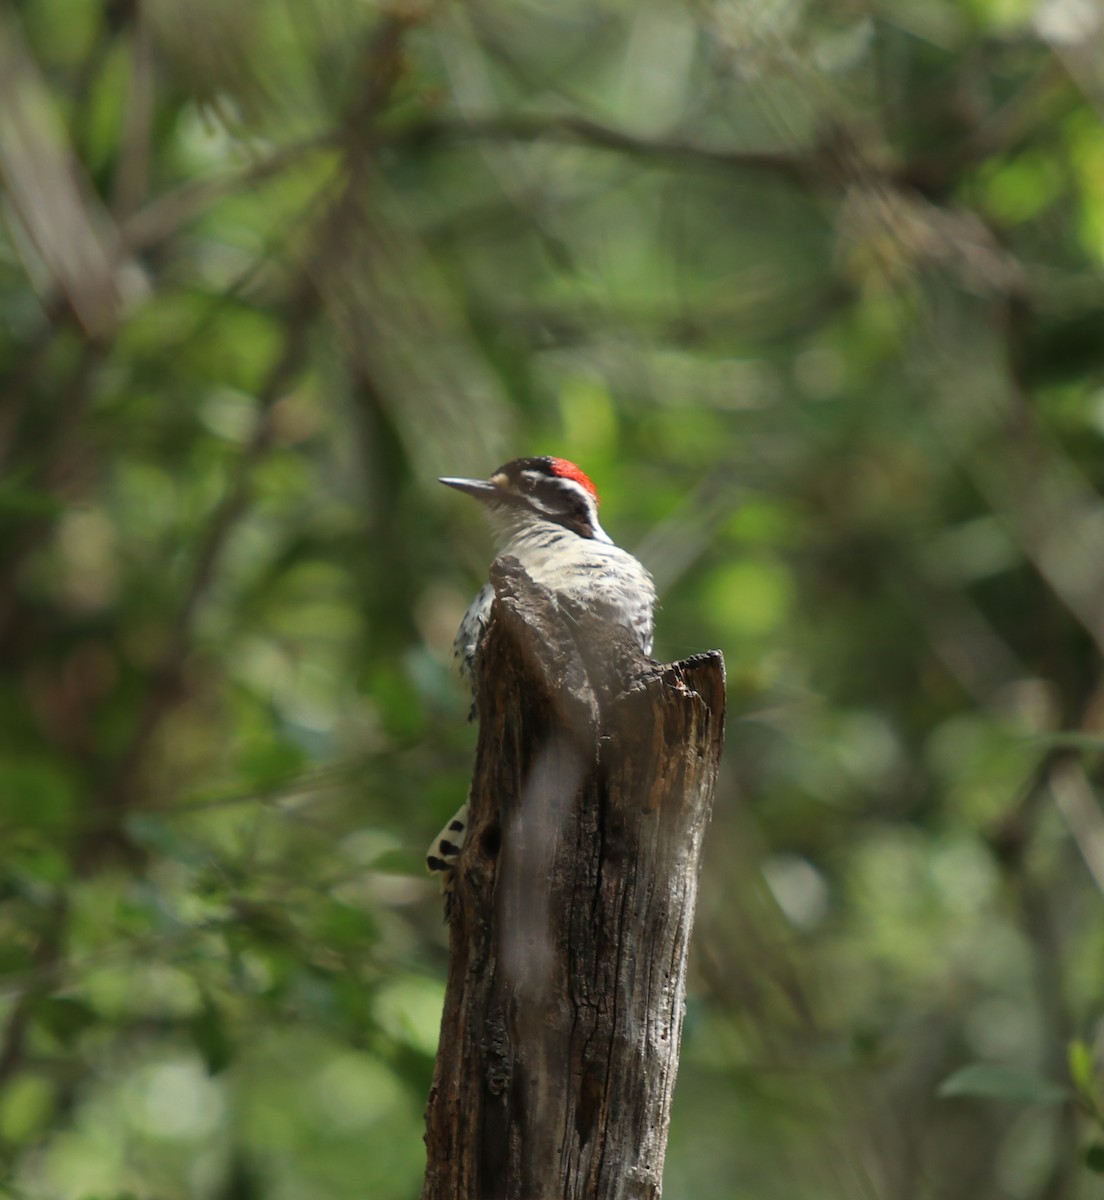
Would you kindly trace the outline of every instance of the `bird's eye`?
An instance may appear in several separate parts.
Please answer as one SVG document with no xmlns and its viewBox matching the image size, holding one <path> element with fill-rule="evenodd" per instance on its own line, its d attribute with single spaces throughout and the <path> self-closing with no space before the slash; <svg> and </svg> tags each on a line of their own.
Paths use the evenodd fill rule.
<svg viewBox="0 0 1104 1200">
<path fill-rule="evenodd" d="M 519 485 L 522 491 L 526 493 L 532 492 L 537 484 L 537 477 L 535 473 L 527 471 L 521 474 L 519 478 Z"/>
</svg>

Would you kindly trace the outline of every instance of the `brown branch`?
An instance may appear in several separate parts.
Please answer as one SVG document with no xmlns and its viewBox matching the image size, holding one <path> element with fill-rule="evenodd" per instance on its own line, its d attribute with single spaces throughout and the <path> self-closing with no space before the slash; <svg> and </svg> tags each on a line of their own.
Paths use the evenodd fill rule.
<svg viewBox="0 0 1104 1200">
<path fill-rule="evenodd" d="M 154 198 L 121 223 L 122 242 L 128 252 L 148 251 L 176 233 L 181 227 L 203 215 L 211 205 L 226 197 L 258 186 L 299 164 L 303 158 L 312 153 L 340 148 L 337 135 L 330 133 L 288 145 L 240 169 L 197 180 L 190 180 Z"/>
<path fill-rule="evenodd" d="M 119 273 L 111 251 L 117 237 L 112 223 L 74 154 L 47 83 L 24 40 L 17 19 L 5 9 L 0 9 L 0 178 L 12 216 L 23 235 L 12 243 L 25 262 L 28 278 L 40 294 L 63 296 L 76 321 L 92 340 L 113 337 L 121 315 L 123 295 Z"/>
<path fill-rule="evenodd" d="M 815 153 L 797 154 L 733 150 L 671 139 L 643 137 L 578 116 L 564 115 L 532 116 L 490 115 L 486 117 L 459 120 L 427 119 L 410 125 L 386 138 L 388 144 L 420 147 L 469 141 L 509 141 L 577 144 L 631 155 L 671 165 L 698 165 L 733 170 L 748 170 L 775 176 L 789 182 L 805 186 L 827 182 L 829 161 Z"/>
<path fill-rule="evenodd" d="M 112 216 L 119 221 L 135 210 L 144 199 L 150 183 L 152 131 L 155 105 L 154 54 L 148 15 L 136 6 L 125 36 L 129 41 L 128 51 L 131 73 L 120 141 L 118 164 L 114 177 L 111 204 Z"/>
</svg>

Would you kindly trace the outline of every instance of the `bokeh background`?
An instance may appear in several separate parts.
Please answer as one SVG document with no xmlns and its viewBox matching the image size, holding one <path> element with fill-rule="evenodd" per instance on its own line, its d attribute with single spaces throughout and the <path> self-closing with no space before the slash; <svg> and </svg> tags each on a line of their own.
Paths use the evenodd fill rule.
<svg viewBox="0 0 1104 1200">
<path fill-rule="evenodd" d="M 1094 0 L 478 0 L 465 4 L 341 0 L 21 0 L 0 11 L 0 1195 L 37 1200 L 414 1200 L 421 1184 L 421 1116 L 435 1048 L 447 950 L 438 897 L 420 870 L 423 847 L 465 793 L 475 736 L 450 660 L 452 634 L 491 554 L 477 511 L 434 477 L 482 474 L 522 452 L 575 458 L 600 485 L 606 529 L 652 568 L 662 591 L 657 657 L 723 648 L 730 682 L 728 746 L 705 863 L 666 1180 L 668 1200 L 1062 1200 L 1102 1194 L 1098 1062 L 1104 1001 L 1104 822 L 1099 791 L 1104 729 L 1104 14 Z"/>
</svg>

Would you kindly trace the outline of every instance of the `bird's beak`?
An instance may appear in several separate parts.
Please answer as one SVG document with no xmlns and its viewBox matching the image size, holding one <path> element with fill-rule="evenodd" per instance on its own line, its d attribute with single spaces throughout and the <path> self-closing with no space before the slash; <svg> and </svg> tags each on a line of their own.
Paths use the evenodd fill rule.
<svg viewBox="0 0 1104 1200">
<path fill-rule="evenodd" d="M 481 480 L 461 478 L 440 477 L 439 482 L 463 492 L 480 500 L 490 500 L 500 495 L 499 487 L 492 480 Z"/>
</svg>

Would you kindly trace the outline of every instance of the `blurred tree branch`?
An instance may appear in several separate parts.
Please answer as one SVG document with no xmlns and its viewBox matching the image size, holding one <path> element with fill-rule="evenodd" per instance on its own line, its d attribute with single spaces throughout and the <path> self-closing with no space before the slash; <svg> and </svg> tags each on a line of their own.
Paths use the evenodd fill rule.
<svg viewBox="0 0 1104 1200">
<path fill-rule="evenodd" d="M 609 150 L 674 166 L 694 165 L 765 173 L 799 185 L 822 184 L 830 173 L 830 159 L 821 160 L 815 155 L 728 150 L 680 141 L 640 136 L 608 126 L 584 117 L 571 115 L 525 116 L 502 114 L 451 120 L 438 118 L 423 119 L 387 136 L 388 144 L 416 148 L 428 148 L 471 141 L 515 141 L 528 143 L 571 144 Z"/>
</svg>

